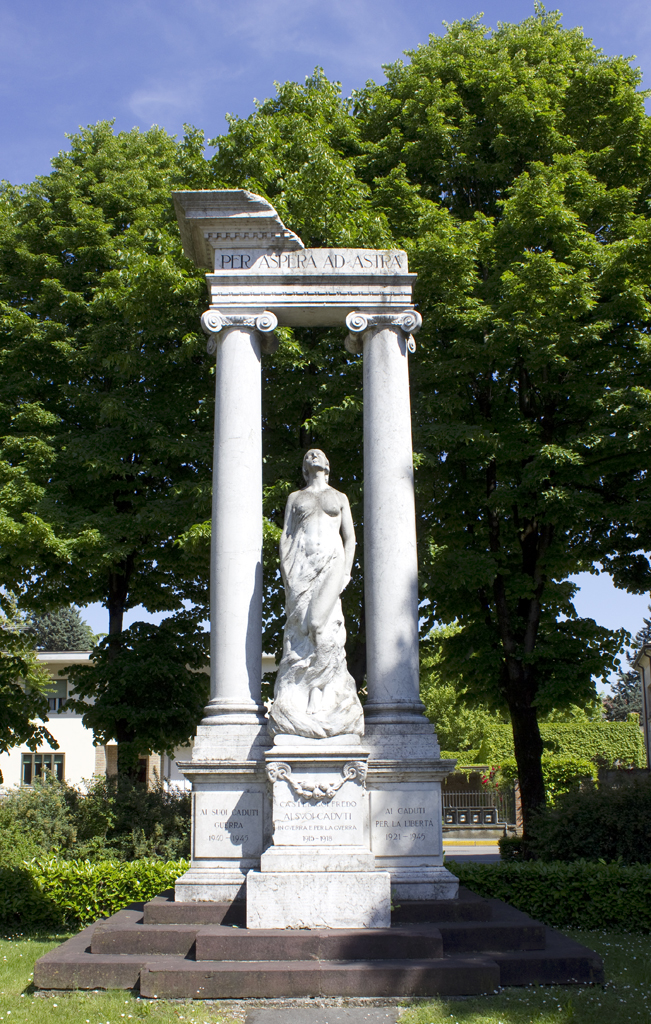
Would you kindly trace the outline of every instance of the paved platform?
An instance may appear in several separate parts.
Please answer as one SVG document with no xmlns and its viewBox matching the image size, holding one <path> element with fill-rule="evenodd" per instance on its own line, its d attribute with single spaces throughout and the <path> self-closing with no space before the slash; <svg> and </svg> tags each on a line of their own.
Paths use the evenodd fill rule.
<svg viewBox="0 0 651 1024">
<path fill-rule="evenodd" d="M 494 840 L 484 840 L 480 839 L 468 840 L 458 840 L 451 842 L 444 839 L 443 844 L 444 857 L 447 862 L 452 860 L 462 863 L 466 862 L 495 863 L 500 862 L 501 858 L 498 843 Z"/>
<path fill-rule="evenodd" d="M 397 1024 L 400 1018 L 400 1007 L 313 1007 L 307 1006 L 303 1008 L 289 1007 L 255 1008 L 246 1012 L 246 1024 Z"/>
</svg>

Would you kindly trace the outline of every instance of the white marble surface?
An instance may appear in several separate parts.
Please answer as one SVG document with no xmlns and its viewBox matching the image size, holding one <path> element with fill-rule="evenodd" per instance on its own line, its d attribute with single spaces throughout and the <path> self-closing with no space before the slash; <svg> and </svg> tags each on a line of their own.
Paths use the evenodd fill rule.
<svg viewBox="0 0 651 1024">
<path fill-rule="evenodd" d="M 331 800 L 317 801 L 305 799 L 295 793 L 286 781 L 281 780 L 274 783 L 273 792 L 273 840 L 275 846 L 322 847 L 343 845 L 358 846 L 367 844 L 368 793 L 357 783 L 346 781 Z M 318 778 L 321 784 L 340 781 L 335 773 L 320 773 Z M 308 777 L 302 773 L 301 779 L 304 783 Z M 310 781 L 318 776 L 312 775 Z"/>
<path fill-rule="evenodd" d="M 289 494 L 280 544 L 280 561 L 285 594 L 285 623 L 282 659 L 277 671 L 273 703 L 269 713 L 270 734 L 292 734 L 315 739 L 363 733 L 364 719 L 354 680 L 347 669 L 345 647 L 346 633 L 340 596 L 350 580 L 355 550 L 355 533 L 347 497 L 329 485 L 329 461 L 320 449 L 309 449 L 303 459 L 304 488 Z"/>
<path fill-rule="evenodd" d="M 389 872 L 304 872 L 300 874 L 250 872 L 246 882 L 247 928 L 254 929 L 279 928 L 384 928 L 390 926 L 391 887 Z"/>
<path fill-rule="evenodd" d="M 370 822 L 371 848 L 375 854 L 386 856 L 412 857 L 422 855 L 432 856 L 441 853 L 441 811 L 439 786 L 419 789 L 408 787 L 388 793 L 374 791 L 370 792 Z"/>
<path fill-rule="evenodd" d="M 262 872 L 291 872 L 324 871 L 328 872 L 371 871 L 375 869 L 375 857 L 370 851 L 359 846 L 348 846 L 342 845 L 330 850 L 326 845 L 307 844 L 304 848 L 285 846 L 272 846 L 262 854 L 260 865 Z"/>
<path fill-rule="evenodd" d="M 216 726 L 221 734 L 199 730 L 192 757 L 201 760 L 216 756 L 237 759 L 262 756 L 265 719 L 260 697 L 262 639 L 262 481 L 260 336 L 254 327 L 227 327 L 216 338 L 215 396 L 216 400 L 213 472 L 213 500 L 211 546 L 211 697 L 201 726 Z"/>
<path fill-rule="evenodd" d="M 221 790 L 195 792 L 193 800 L 193 858 L 228 858 L 259 857 L 262 852 L 263 838 L 263 794 L 259 792 L 240 792 Z"/>
</svg>

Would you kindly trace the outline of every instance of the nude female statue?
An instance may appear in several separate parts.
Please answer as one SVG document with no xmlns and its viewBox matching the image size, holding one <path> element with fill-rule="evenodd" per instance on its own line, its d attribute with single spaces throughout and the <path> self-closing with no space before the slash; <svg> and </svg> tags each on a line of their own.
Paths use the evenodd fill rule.
<svg viewBox="0 0 651 1024">
<path fill-rule="evenodd" d="M 270 713 L 271 734 L 290 733 L 316 738 L 352 733 L 362 735 L 363 717 L 354 682 L 347 669 L 345 658 L 345 631 L 340 595 L 350 579 L 355 549 L 355 534 L 347 496 L 329 486 L 329 463 L 322 450 L 310 449 L 302 463 L 306 487 L 289 495 L 286 508 L 284 527 L 280 543 L 281 570 L 285 587 L 287 620 L 284 637 L 283 657 L 277 673 L 274 701 Z"/>
</svg>

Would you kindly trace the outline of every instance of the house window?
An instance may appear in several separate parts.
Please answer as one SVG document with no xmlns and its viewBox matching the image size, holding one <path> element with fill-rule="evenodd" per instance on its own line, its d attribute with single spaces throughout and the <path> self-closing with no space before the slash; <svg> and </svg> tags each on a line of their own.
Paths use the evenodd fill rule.
<svg viewBox="0 0 651 1024">
<path fill-rule="evenodd" d="M 23 753 L 22 758 L 22 784 L 27 786 L 32 785 L 34 780 L 43 777 L 46 772 L 52 773 L 59 782 L 64 782 L 64 754 L 40 753 Z"/>
<path fill-rule="evenodd" d="M 67 701 L 67 684 L 65 680 L 61 680 L 52 683 L 48 688 L 47 695 L 49 712 L 59 712 L 65 708 Z"/>
<path fill-rule="evenodd" d="M 67 698 L 63 697 L 48 697 L 48 710 L 52 712 L 59 711 L 65 707 L 67 702 Z"/>
</svg>

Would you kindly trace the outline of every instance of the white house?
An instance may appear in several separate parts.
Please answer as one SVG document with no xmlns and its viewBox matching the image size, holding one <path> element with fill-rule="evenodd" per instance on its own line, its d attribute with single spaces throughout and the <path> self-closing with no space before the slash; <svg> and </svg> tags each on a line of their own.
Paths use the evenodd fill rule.
<svg viewBox="0 0 651 1024">
<path fill-rule="evenodd" d="M 92 652 L 37 652 L 38 660 L 46 669 L 52 678 L 52 685 L 48 697 L 50 711 L 47 722 L 48 729 L 60 746 L 55 751 L 45 743 L 32 753 L 26 745 L 14 747 L 6 753 L 0 753 L 0 767 L 4 789 L 30 784 L 46 770 L 52 771 L 59 780 L 78 786 L 98 775 L 115 774 L 117 770 L 117 747 L 115 743 L 96 746 L 92 731 L 84 727 L 81 714 L 67 707 L 68 680 L 65 670 L 71 666 L 89 661 Z M 171 785 L 189 789 L 190 785 L 177 769 L 175 759 L 191 760 L 192 747 L 176 749 L 174 758 L 163 755 L 151 755 L 140 759 L 140 779 L 152 783 L 157 779 L 168 780 Z M 274 670 L 275 664 L 273 656 L 262 654 L 262 673 Z"/>
</svg>

